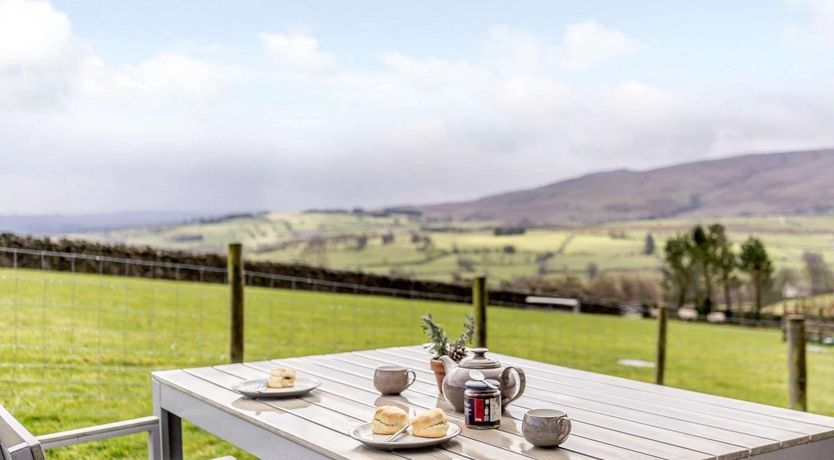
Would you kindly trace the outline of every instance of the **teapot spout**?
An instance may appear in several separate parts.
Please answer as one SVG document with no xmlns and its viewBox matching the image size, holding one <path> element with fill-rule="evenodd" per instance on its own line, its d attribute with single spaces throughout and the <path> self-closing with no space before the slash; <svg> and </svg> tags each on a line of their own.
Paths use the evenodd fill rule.
<svg viewBox="0 0 834 460">
<path fill-rule="evenodd" d="M 457 362 L 456 362 L 448 356 L 444 355 L 439 358 L 440 359 L 444 367 L 445 372 L 448 376 L 458 365 Z"/>
</svg>

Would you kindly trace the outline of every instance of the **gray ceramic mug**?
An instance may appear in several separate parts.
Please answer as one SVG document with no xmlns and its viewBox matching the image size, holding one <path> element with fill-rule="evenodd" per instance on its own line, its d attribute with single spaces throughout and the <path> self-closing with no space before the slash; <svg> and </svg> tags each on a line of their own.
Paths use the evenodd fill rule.
<svg viewBox="0 0 834 460">
<path fill-rule="evenodd" d="M 571 430 L 571 423 L 565 412 L 552 409 L 532 409 L 526 413 L 523 419 L 522 430 L 524 438 L 533 445 L 539 447 L 554 447 L 559 445 L 565 441 L 569 435 Z"/>
<path fill-rule="evenodd" d="M 416 379 L 416 375 L 414 371 L 398 366 L 382 366 L 375 369 L 374 380 L 374 387 L 384 395 L 397 395 L 413 384 Z"/>
</svg>

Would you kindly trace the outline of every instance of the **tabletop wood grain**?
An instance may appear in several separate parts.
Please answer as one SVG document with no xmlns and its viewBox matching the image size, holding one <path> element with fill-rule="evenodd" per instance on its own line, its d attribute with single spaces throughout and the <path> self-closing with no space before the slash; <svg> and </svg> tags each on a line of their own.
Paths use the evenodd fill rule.
<svg viewBox="0 0 834 460">
<path fill-rule="evenodd" d="M 527 391 L 509 406 L 498 430 L 472 430 L 464 428 L 462 417 L 438 393 L 433 373 L 429 370 L 427 353 L 419 347 L 394 348 L 157 372 L 152 375 L 156 383 L 187 394 L 214 410 L 236 417 L 316 452 L 334 458 L 366 459 L 389 458 L 438 459 L 519 459 L 524 458 L 574 460 L 599 459 L 735 459 L 770 453 L 834 438 L 834 418 L 629 380 L 493 353 L 502 364 L 522 367 L 527 375 Z M 354 426 L 371 420 L 375 407 L 392 403 L 416 414 L 438 406 L 445 410 L 451 422 L 463 427 L 462 434 L 439 448 L 385 453 L 367 448 L 347 435 Z M 251 400 L 234 392 L 231 386 L 245 380 L 265 377 L 276 366 L 292 367 L 301 375 L 313 377 L 323 382 L 318 389 L 300 398 L 264 400 Z M 567 412 L 573 423 L 572 434 L 558 449 L 539 449 L 526 442 L 521 434 L 521 421 L 526 411 L 533 408 L 555 408 Z M 415 370 L 417 378 L 413 385 L 399 396 L 382 396 L 374 388 L 372 380 L 375 367 L 392 364 L 400 365 Z"/>
</svg>

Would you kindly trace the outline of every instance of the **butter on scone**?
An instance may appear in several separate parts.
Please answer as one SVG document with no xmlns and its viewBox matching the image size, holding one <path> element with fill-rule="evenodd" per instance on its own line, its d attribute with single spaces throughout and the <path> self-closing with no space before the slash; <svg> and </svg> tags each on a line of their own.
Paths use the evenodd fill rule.
<svg viewBox="0 0 834 460">
<path fill-rule="evenodd" d="M 372 433 L 384 435 L 396 433 L 408 423 L 408 415 L 404 410 L 394 406 L 381 406 L 376 409 L 372 423 Z"/>
<path fill-rule="evenodd" d="M 267 386 L 271 388 L 286 388 L 294 386 L 296 375 L 296 371 L 293 369 L 279 367 L 271 370 L 270 375 L 267 382 Z"/>
<path fill-rule="evenodd" d="M 448 421 L 442 409 L 435 408 L 419 415 L 412 420 L 412 424 L 411 431 L 413 436 L 429 438 L 439 438 L 445 436 L 449 426 Z"/>
</svg>

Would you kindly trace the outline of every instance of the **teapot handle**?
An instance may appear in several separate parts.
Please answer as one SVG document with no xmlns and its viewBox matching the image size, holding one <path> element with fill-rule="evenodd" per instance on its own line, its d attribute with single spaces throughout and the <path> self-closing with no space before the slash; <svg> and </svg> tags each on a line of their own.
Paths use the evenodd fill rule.
<svg viewBox="0 0 834 460">
<path fill-rule="evenodd" d="M 526 386 L 526 377 L 524 371 L 520 368 L 509 366 L 504 369 L 502 373 L 501 378 L 502 383 L 507 381 L 509 377 L 510 370 L 515 370 L 519 378 L 519 382 L 517 390 L 515 394 L 507 401 L 502 403 L 503 406 L 517 399 L 522 395 L 525 390 Z"/>
</svg>

